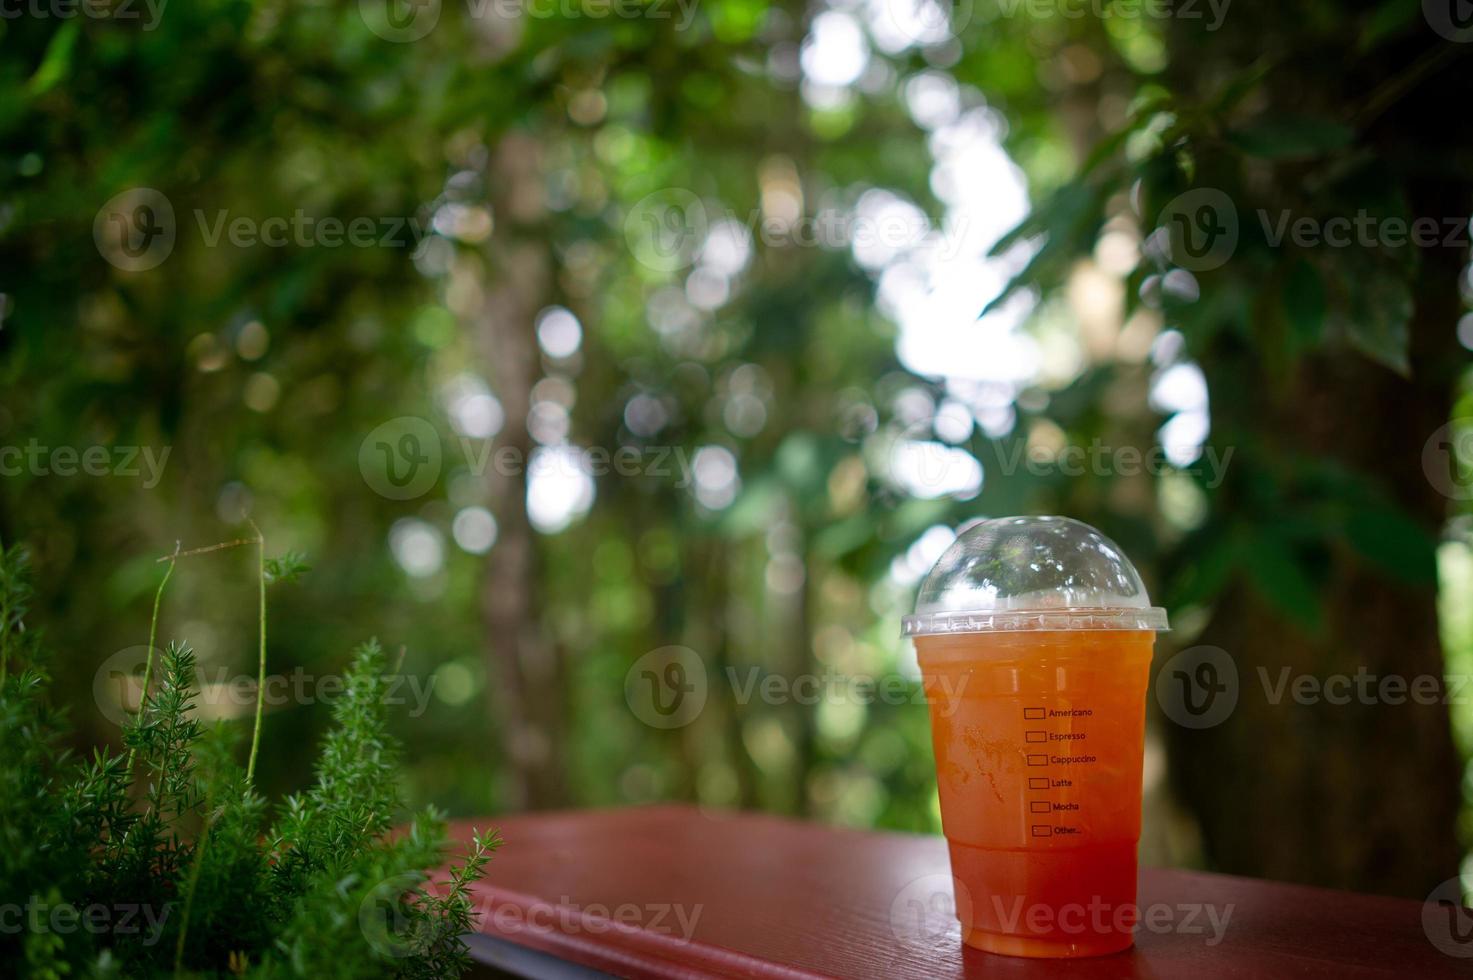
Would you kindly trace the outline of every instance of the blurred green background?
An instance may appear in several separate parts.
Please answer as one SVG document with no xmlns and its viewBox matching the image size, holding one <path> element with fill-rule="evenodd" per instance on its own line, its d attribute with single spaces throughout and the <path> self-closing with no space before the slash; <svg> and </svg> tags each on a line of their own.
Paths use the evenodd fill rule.
<svg viewBox="0 0 1473 980">
<path fill-rule="evenodd" d="M 1469 157 L 1467 45 L 1411 1 L 1231 5 L 905 0 L 774 3 L 752 0 L 200 1 L 192 4 L 5 7 L 0 36 L 0 448 L 0 536 L 29 544 L 78 746 L 116 738 L 116 653 L 144 643 L 162 555 L 264 531 L 269 555 L 305 551 L 312 572 L 271 592 L 270 670 L 316 691 L 369 635 L 402 652 L 410 795 L 461 815 L 681 798 L 868 827 L 939 831 L 928 723 L 898 621 L 924 572 L 967 519 L 1015 513 L 1063 513 L 1098 525 L 1133 557 L 1177 627 L 1158 644 L 1157 664 L 1199 644 L 1228 651 L 1241 685 L 1232 717 L 1204 730 L 1177 725 L 1151 698 L 1144 860 L 1417 896 L 1456 872 L 1470 828 L 1459 821 L 1473 733 L 1469 523 Z M 245 720 L 248 700 L 223 692 L 255 669 L 254 549 L 246 547 L 181 560 L 161 612 L 161 637 L 188 640 L 201 655 L 208 713 Z M 709 678 L 705 710 L 680 728 L 646 725 L 625 682 L 645 654 L 675 644 L 696 652 Z M 274 794 L 300 786 L 327 709 L 291 694 L 269 708 L 260 775 Z M 1295 676 L 1434 677 L 1430 703 L 1270 701 L 1265 692 L 1286 668 Z M 1365 214 L 1379 230 L 1346 245 L 1276 233 L 1282 216 L 1314 224 Z M 819 698 L 743 697 L 738 677 L 817 678 Z M 1421 245 L 1395 241 L 1386 223 L 1430 216 L 1444 233 Z M 897 677 L 904 695 L 866 704 L 853 687 Z"/>
</svg>

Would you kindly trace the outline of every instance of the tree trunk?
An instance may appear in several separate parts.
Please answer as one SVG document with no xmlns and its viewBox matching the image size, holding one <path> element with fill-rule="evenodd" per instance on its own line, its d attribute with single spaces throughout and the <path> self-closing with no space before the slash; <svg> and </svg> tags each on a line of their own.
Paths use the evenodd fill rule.
<svg viewBox="0 0 1473 980">
<path fill-rule="evenodd" d="M 1167 724 L 1173 788 L 1200 820 L 1207 859 L 1223 871 L 1422 898 L 1457 871 L 1461 771 L 1445 703 L 1434 560 L 1410 547 L 1401 558 L 1375 564 L 1347 543 L 1348 534 L 1325 534 L 1315 541 L 1270 536 L 1265 543 L 1294 548 L 1316 571 L 1324 625 L 1312 633 L 1288 623 L 1263 586 L 1239 577 L 1218 598 L 1200 643 L 1224 648 L 1236 661 L 1240 687 L 1235 709 L 1226 722 L 1199 731 Z M 1222 340 L 1202 360 L 1212 396 L 1213 438 L 1240 451 L 1215 506 L 1240 525 L 1262 513 L 1254 532 L 1273 536 L 1269 520 L 1290 521 L 1295 510 L 1323 528 L 1346 504 L 1333 472 L 1287 485 L 1283 471 L 1322 460 L 1364 480 L 1435 541 L 1450 504 L 1423 473 L 1422 446 L 1448 418 L 1456 376 L 1467 361 L 1455 340 L 1465 248 L 1416 248 L 1407 378 L 1344 346 L 1321 348 L 1289 367 L 1272 365 L 1278 344 Z M 1421 23 L 1364 47 L 1360 28 L 1381 3 L 1350 0 L 1332 21 L 1316 22 L 1280 7 L 1234 9 L 1217 33 L 1177 20 L 1168 35 L 1175 89 L 1206 99 L 1256 63 L 1268 69 L 1255 104 L 1264 115 L 1299 113 L 1348 124 L 1356 135 L 1338 160 L 1373 167 L 1383 183 L 1326 205 L 1321 193 L 1336 171 L 1329 165 L 1302 172 L 1258 162 L 1244 169 L 1249 186 L 1304 207 L 1356 208 L 1355 194 L 1378 194 L 1404 184 L 1411 216 L 1466 220 L 1473 197 L 1465 162 L 1473 141 L 1446 113 L 1473 89 L 1473 77 L 1450 61 L 1460 53 Z M 1335 292 L 1354 277 L 1359 243 L 1314 253 Z M 1387 677 L 1425 684 L 1420 700 L 1377 685 Z M 1391 536 L 1391 555 L 1409 535 L 1381 523 L 1374 529 Z M 1245 201 L 1238 202 L 1244 233 L 1260 219 Z M 1379 249 L 1380 261 L 1411 254 L 1409 245 Z M 1303 676 L 1316 686 L 1296 698 L 1292 684 Z M 1337 674 L 1349 679 L 1350 687 L 1319 687 Z M 1356 686 L 1357 674 L 1373 678 L 1366 698 Z"/>
<path fill-rule="evenodd" d="M 1457 872 L 1460 853 L 1454 829 L 1460 804 L 1461 765 L 1453 744 L 1443 681 L 1435 568 L 1405 569 L 1422 582 L 1398 581 L 1339 541 L 1322 541 L 1324 630 L 1312 635 L 1288 624 L 1257 589 L 1239 582 L 1220 597 L 1200 642 L 1225 649 L 1236 661 L 1240 686 L 1235 712 L 1220 726 L 1194 731 L 1170 725 L 1173 786 L 1198 817 L 1211 865 L 1223 871 L 1420 898 Z M 1230 416 L 1259 411 L 1256 428 L 1278 459 L 1296 455 L 1332 460 L 1355 472 L 1373 474 L 1398 507 L 1434 538 L 1446 517 L 1448 502 L 1431 484 L 1421 465 L 1424 442 L 1449 416 L 1462 253 L 1436 247 L 1422 252 L 1411 329 L 1411 378 L 1404 378 L 1352 351 L 1323 352 L 1301 362 L 1278 409 L 1239 403 L 1224 410 Z M 1467 188 L 1424 183 L 1413 212 L 1422 215 L 1467 215 Z M 1293 679 L 1308 675 L 1320 686 L 1336 674 L 1351 678 L 1350 688 L 1322 688 L 1296 699 Z M 1214 380 L 1212 363 L 1205 364 L 1214 394 L 1233 391 L 1229 378 Z M 1405 689 L 1379 688 L 1386 677 L 1405 678 Z M 1273 379 L 1260 375 L 1251 390 L 1270 391 Z M 1370 676 L 1365 697 L 1355 685 L 1358 674 Z M 1252 495 L 1251 476 L 1231 493 Z M 1328 696 L 1349 693 L 1349 703 L 1331 703 Z"/>
<path fill-rule="evenodd" d="M 485 631 L 491 708 L 502 729 L 503 745 L 514 775 L 507 804 L 517 808 L 546 808 L 567 804 L 565 670 L 561 652 L 546 634 L 538 614 L 540 577 L 536 538 L 527 513 L 528 466 L 533 445 L 527 424 L 531 393 L 541 371 L 533 318 L 546 301 L 551 267 L 542 241 L 517 241 L 514 230 L 493 239 L 490 248 L 492 266 L 476 334 L 482 358 L 506 417 L 484 474 L 499 530 L 497 542 L 488 554 L 480 592 L 480 610 Z M 512 136 L 503 141 L 491 163 L 490 185 L 504 192 L 495 197 L 497 221 L 508 215 L 512 224 L 528 201 L 540 201 L 537 147 L 530 139 Z M 497 453 L 507 452 L 514 465 L 499 465 Z"/>
</svg>

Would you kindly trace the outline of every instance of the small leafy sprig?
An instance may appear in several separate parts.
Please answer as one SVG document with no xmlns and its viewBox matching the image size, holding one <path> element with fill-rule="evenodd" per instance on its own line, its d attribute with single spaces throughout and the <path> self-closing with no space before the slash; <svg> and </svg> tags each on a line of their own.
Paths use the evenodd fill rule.
<svg viewBox="0 0 1473 980">
<path fill-rule="evenodd" d="M 290 550 L 286 555 L 276 558 L 266 558 L 265 563 L 265 573 L 268 584 L 284 583 L 289 584 L 297 581 L 312 568 L 303 554 Z"/>
<path fill-rule="evenodd" d="M 458 976 L 471 966 L 469 956 L 462 936 L 474 930 L 474 909 L 470 897 L 470 887 L 482 877 L 494 851 L 501 846 L 502 840 L 496 831 L 482 832 L 474 829 L 471 849 L 462 864 L 451 869 L 444 894 L 425 893 L 417 909 L 425 925 L 424 939 L 418 959 L 407 971 L 410 976 L 422 978 Z"/>
<path fill-rule="evenodd" d="M 225 724 L 204 731 L 195 714 L 196 660 L 189 647 L 172 642 L 158 658 L 156 684 L 153 642 L 162 595 L 179 559 L 247 544 L 259 546 L 262 669 L 264 674 L 266 585 L 294 580 L 308 569 L 300 554 L 267 560 L 262 535 L 170 555 L 155 601 L 140 709 L 124 726 L 125 756 L 102 748 L 80 763 L 55 749 L 63 726 L 47 702 L 47 656 L 38 631 L 25 629 L 31 594 L 25 553 L 0 543 L 0 754 L 0 901 L 29 908 L 127 911 L 130 928 L 59 930 L 29 927 L 0 935 L 0 974 L 60 978 L 73 976 L 456 977 L 470 964 L 462 936 L 474 926 L 470 890 L 501 840 L 494 834 L 475 834 L 468 854 L 443 883 L 429 887 L 423 869 L 441 865 L 447 850 L 445 818 L 431 808 L 412 817 L 403 832 L 390 834 L 404 807 L 398 791 L 399 748 L 386 726 L 384 653 L 375 640 L 355 650 L 310 787 L 274 809 L 255 791 L 253 777 L 260 713 L 251 732 L 251 761 L 243 768 L 235 759 L 242 732 Z"/>
</svg>

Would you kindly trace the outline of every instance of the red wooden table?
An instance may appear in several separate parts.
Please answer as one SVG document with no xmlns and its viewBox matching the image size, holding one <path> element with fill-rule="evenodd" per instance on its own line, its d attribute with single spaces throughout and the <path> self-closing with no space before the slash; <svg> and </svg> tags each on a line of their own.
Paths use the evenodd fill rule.
<svg viewBox="0 0 1473 980">
<path fill-rule="evenodd" d="M 1180 870 L 1141 869 L 1136 947 L 1124 953 L 1086 960 L 1026 960 L 988 954 L 962 946 L 951 910 L 946 846 L 939 837 L 839 829 L 767 816 L 666 805 L 625 809 L 520 815 L 497 820 L 506 842 L 476 892 L 480 935 L 471 939 L 477 960 L 525 976 L 584 977 L 600 971 L 628 977 L 806 977 L 941 978 L 961 977 L 1074 978 L 1300 978 L 1473 976 L 1473 911 L 1416 902 Z M 454 832 L 468 837 L 470 824 L 459 824 Z"/>
</svg>

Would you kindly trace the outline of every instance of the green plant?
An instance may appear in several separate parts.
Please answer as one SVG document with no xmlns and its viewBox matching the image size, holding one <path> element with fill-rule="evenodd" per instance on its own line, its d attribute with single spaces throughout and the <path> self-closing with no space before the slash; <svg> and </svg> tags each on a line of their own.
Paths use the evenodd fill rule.
<svg viewBox="0 0 1473 980">
<path fill-rule="evenodd" d="M 473 925 L 469 890 L 501 840 L 493 833 L 475 835 L 468 855 L 443 883 L 432 884 L 422 870 L 443 864 L 447 845 L 444 818 L 433 809 L 413 816 L 401 833 L 390 834 L 403 806 L 397 787 L 397 747 L 387 730 L 384 703 L 386 658 L 375 640 L 355 650 L 310 789 L 285 800 L 275 813 L 253 785 L 260 719 L 260 687 L 247 768 L 235 762 L 239 734 L 223 723 L 205 731 L 195 716 L 196 662 L 188 646 L 173 643 L 155 660 L 152 643 L 161 595 L 180 557 L 217 548 L 172 554 L 157 595 L 139 710 L 124 726 L 125 755 L 101 749 L 81 763 L 56 750 L 63 722 L 47 702 L 48 656 L 40 634 L 24 621 L 31 594 L 25 552 L 0 543 L 0 744 L 7 746 L 0 764 L 0 974 L 52 978 L 77 976 L 440 977 L 459 975 L 469 963 L 462 936 Z M 255 544 L 260 550 L 263 673 L 265 590 L 269 581 L 291 581 L 307 568 L 299 555 L 267 560 L 259 531 L 254 539 L 224 545 Z"/>
</svg>

